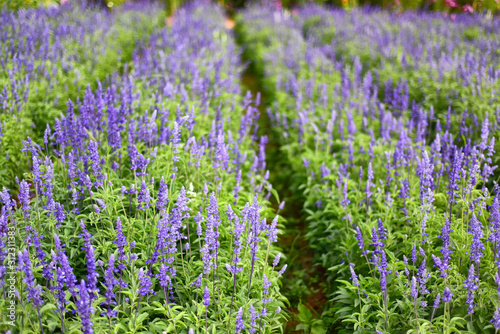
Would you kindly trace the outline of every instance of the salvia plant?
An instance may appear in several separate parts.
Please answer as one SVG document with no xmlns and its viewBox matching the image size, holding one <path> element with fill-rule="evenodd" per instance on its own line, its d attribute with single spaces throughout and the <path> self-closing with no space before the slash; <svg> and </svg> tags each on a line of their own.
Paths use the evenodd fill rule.
<svg viewBox="0 0 500 334">
<path fill-rule="evenodd" d="M 135 47 L 142 43 L 154 26 L 163 23 L 160 19 L 162 10 L 156 5 L 130 3 L 111 14 L 80 1 L 71 1 L 61 6 L 21 10 L 14 12 L 0 6 L 0 19 L 2 23 L 0 27 L 0 122 L 2 130 L 0 134 L 1 163 L 0 181 L 10 188 L 15 187 L 14 178 L 23 176 L 17 171 L 26 169 L 26 159 L 20 150 L 22 141 L 28 136 L 45 146 L 53 128 L 55 119 L 66 107 L 67 99 L 81 99 L 92 90 L 102 85 L 116 73 L 128 72 Z"/>
<path fill-rule="evenodd" d="M 110 13 L 82 2 L 15 11 L 1 8 L 0 71 L 0 241 L 1 331 L 12 333 L 263 333 L 286 332 L 289 302 L 284 293 L 302 284 L 284 279 L 288 264 L 278 239 L 285 227 L 288 206 L 305 221 L 306 242 L 314 252 L 314 266 L 325 268 L 327 305 L 318 315 L 299 301 L 296 329 L 312 333 L 496 333 L 500 328 L 500 193 L 496 137 L 499 130 L 499 25 L 489 15 L 446 15 L 418 12 L 392 13 L 371 8 L 344 11 L 310 4 L 288 12 L 275 3 L 247 8 L 236 18 L 235 36 L 225 26 L 223 8 L 202 0 L 183 4 L 167 21 L 159 3 L 129 3 Z M 244 71 L 253 71 L 261 93 L 244 90 Z M 271 181 L 290 194 L 285 207 Z"/>
<path fill-rule="evenodd" d="M 280 143 L 295 189 L 303 189 L 304 213 L 308 222 L 307 238 L 316 252 L 317 263 L 328 269 L 328 291 L 331 295 L 331 304 L 323 313 L 323 321 L 342 332 L 374 332 L 389 333 L 412 332 L 495 331 L 499 329 L 498 268 L 497 235 L 498 195 L 495 152 L 498 127 L 497 105 L 491 100 L 477 98 L 477 93 L 483 91 L 493 98 L 497 88 L 497 60 L 478 50 L 489 45 L 492 21 L 481 25 L 482 17 L 464 17 L 452 22 L 432 14 L 409 13 L 389 19 L 387 13 L 378 11 L 343 12 L 326 10 L 318 7 L 303 7 L 295 16 L 253 7 L 239 17 L 241 37 L 252 49 L 246 53 L 262 66 L 263 83 L 273 98 L 268 110 L 272 130 Z M 449 69 L 460 91 L 433 89 L 435 97 L 429 98 L 424 80 L 442 81 L 433 75 L 441 71 L 444 86 L 450 87 L 445 74 Z M 465 37 L 474 22 L 481 33 L 478 39 Z M 484 64 L 478 67 L 465 67 L 460 57 Z M 428 35 L 416 26 L 423 24 L 436 29 L 436 33 Z M 413 75 L 420 80 L 419 87 L 408 83 Z M 360 43 L 351 50 L 345 50 L 347 42 Z M 443 57 L 456 60 L 452 67 L 447 66 Z M 456 73 L 466 69 L 469 81 Z M 366 17 L 373 22 L 373 29 L 363 21 Z M 417 46 L 422 47 L 421 54 L 410 51 Z M 445 108 L 438 103 L 442 100 L 450 102 Z M 465 110 L 472 102 L 478 109 Z M 358 52 L 366 51 L 366 59 Z"/>
<path fill-rule="evenodd" d="M 17 180 L 18 195 L 4 186 L 1 193 L 1 257 L 2 311 L 15 304 L 16 320 L 3 319 L 2 330 L 42 333 L 57 332 L 118 332 L 122 333 L 147 332 L 201 333 L 232 332 L 270 333 L 283 330 L 286 314 L 281 311 L 287 301 L 280 291 L 280 278 L 287 268 L 276 245 L 280 216 L 267 206 L 270 196 L 278 197 L 266 174 L 265 138 L 258 134 L 259 96 L 243 95 L 239 80 L 242 69 L 238 47 L 224 27 L 222 9 L 205 3 L 190 3 L 176 13 L 176 25 L 169 29 L 158 26 L 134 49 L 129 71 L 115 73 L 110 81 L 85 90 L 80 98 L 66 101 L 66 110 L 47 131 L 44 142 L 28 137 L 22 142 L 22 155 L 30 168 Z M 15 244 L 17 254 L 9 252 Z"/>
</svg>

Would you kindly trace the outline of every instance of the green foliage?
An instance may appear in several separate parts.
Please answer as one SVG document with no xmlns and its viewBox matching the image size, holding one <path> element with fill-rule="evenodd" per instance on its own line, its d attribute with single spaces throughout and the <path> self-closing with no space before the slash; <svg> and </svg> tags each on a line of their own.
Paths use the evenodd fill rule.
<svg viewBox="0 0 500 334">
<path fill-rule="evenodd" d="M 160 12 L 151 13 L 124 9 L 116 11 L 111 16 L 96 9 L 82 9 L 80 4 L 73 4 L 70 8 L 59 9 L 63 18 L 43 17 L 45 9 L 31 9 L 22 13 L 9 13 L 14 21 L 19 19 L 18 25 L 12 27 L 2 26 L 5 30 L 12 31 L 14 37 L 1 41 L 0 47 L 5 48 L 16 47 L 28 29 L 23 17 L 38 12 L 42 13 L 32 25 L 40 25 L 39 29 L 63 30 L 63 24 L 74 24 L 87 33 L 83 36 L 64 33 L 62 37 L 50 36 L 50 45 L 45 45 L 46 40 L 36 45 L 36 49 L 27 54 L 28 63 L 20 69 L 13 58 L 6 65 L 6 70 L 0 74 L 0 85 L 7 94 L 7 103 L 0 107 L 0 122 L 5 134 L 0 140 L 0 165 L 7 167 L 0 172 L 0 183 L 12 188 L 16 187 L 14 177 L 21 177 L 19 171 L 27 169 L 27 162 L 21 149 L 23 140 L 29 137 L 37 141 L 42 140 L 47 126 L 54 127 L 55 119 L 67 110 L 67 101 L 82 98 L 86 88 L 96 89 L 99 83 L 105 83 L 113 73 L 123 73 L 130 70 L 133 52 L 137 47 L 163 19 L 164 13 Z M 56 48 L 59 42 L 62 54 L 55 63 L 47 59 L 48 48 L 52 47 Z M 101 27 L 93 26 L 101 20 L 105 20 Z M 18 80 L 18 84 L 12 86 L 12 80 Z M 22 95 L 15 100 L 15 94 Z"/>
</svg>

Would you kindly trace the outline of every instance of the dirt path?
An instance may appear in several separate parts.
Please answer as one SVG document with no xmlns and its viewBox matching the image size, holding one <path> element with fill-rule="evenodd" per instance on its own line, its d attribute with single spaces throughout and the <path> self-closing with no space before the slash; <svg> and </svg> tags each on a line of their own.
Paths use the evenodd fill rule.
<svg viewBox="0 0 500 334">
<path fill-rule="evenodd" d="M 303 214 L 303 197 L 295 194 L 294 190 L 290 188 L 289 175 L 284 175 L 283 170 L 287 168 L 286 159 L 280 151 L 279 144 L 271 127 L 265 110 L 271 103 L 270 98 L 260 89 L 261 79 L 253 72 L 250 65 L 242 76 L 241 81 L 244 93 L 249 89 L 254 96 L 261 91 L 261 104 L 259 108 L 261 115 L 261 131 L 270 138 L 266 151 L 268 168 L 270 172 L 270 181 L 277 190 L 281 198 L 286 201 L 285 209 L 280 214 L 287 219 L 287 227 L 283 235 L 279 236 L 278 244 L 287 259 L 288 269 L 284 276 L 282 291 L 290 302 L 289 314 L 291 319 L 287 323 L 285 333 L 303 333 L 295 330 L 299 322 L 297 305 L 301 302 L 311 310 L 315 318 L 320 318 L 321 314 L 328 303 L 326 292 L 326 271 L 321 266 L 317 266 L 314 261 L 314 252 L 305 237 L 307 226 Z M 279 203 L 273 203 L 276 210 Z"/>
</svg>

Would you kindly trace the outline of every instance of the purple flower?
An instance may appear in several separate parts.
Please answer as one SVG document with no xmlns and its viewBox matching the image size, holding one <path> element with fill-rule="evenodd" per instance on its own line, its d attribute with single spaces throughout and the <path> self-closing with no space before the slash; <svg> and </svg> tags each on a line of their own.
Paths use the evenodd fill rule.
<svg viewBox="0 0 500 334">
<path fill-rule="evenodd" d="M 118 256 L 117 260 L 121 262 L 118 264 L 118 268 L 120 271 L 120 273 L 127 268 L 126 267 L 125 263 L 128 257 L 125 255 L 124 247 L 129 244 L 128 243 L 123 233 L 123 229 L 122 227 L 121 220 L 118 216 L 116 223 L 116 241 L 112 242 L 117 246 L 118 250 Z M 121 279 L 119 283 L 124 289 L 127 286 Z"/>
<path fill-rule="evenodd" d="M 383 270 L 380 274 L 380 281 L 381 291 L 383 291 L 383 292 L 387 291 L 387 285 L 386 272 L 384 271 Z"/>
<path fill-rule="evenodd" d="M 478 289 L 479 287 L 477 283 L 478 283 L 479 279 L 475 275 L 475 270 L 473 262 L 470 266 L 468 276 L 464 283 L 464 287 L 468 290 L 466 303 L 468 304 L 468 314 L 470 314 L 474 313 L 474 291 Z"/>
<path fill-rule="evenodd" d="M 156 207 L 160 209 L 161 210 L 165 209 L 166 206 L 169 200 L 168 197 L 168 187 L 165 183 L 164 177 L 162 176 L 160 183 L 156 205 Z"/>
<path fill-rule="evenodd" d="M 250 308 L 250 324 L 251 328 L 249 330 L 250 333 L 255 333 L 256 331 L 255 327 L 257 326 L 256 319 L 260 318 L 259 317 L 255 310 L 254 306 L 251 303 Z"/>
<path fill-rule="evenodd" d="M 441 297 L 440 293 L 438 293 L 435 299 L 433 304 L 433 308 L 436 309 L 438 308 L 440 303 Z"/>
<path fill-rule="evenodd" d="M 24 251 L 20 251 L 18 254 L 19 266 L 19 270 L 23 272 L 24 276 L 23 281 L 26 285 L 27 295 L 28 301 L 31 301 L 34 306 L 38 308 L 38 307 L 43 305 L 43 302 L 41 294 L 42 292 L 42 287 L 38 284 L 35 283 L 35 278 L 33 274 L 32 266 L 29 254 L 25 248 Z"/>
<path fill-rule="evenodd" d="M 151 198 L 149 189 L 146 184 L 144 180 L 143 180 L 141 184 L 141 188 L 139 193 L 137 197 L 138 202 L 138 206 L 137 208 L 142 211 L 145 211 L 151 205 L 150 202 Z"/>
<path fill-rule="evenodd" d="M 343 192 L 343 198 L 340 202 L 340 203 L 344 208 L 345 211 L 347 206 L 348 205 L 350 204 L 350 200 L 348 199 L 347 190 L 347 178 L 344 179 Z"/>
<path fill-rule="evenodd" d="M 60 203 L 56 203 L 56 209 L 55 216 L 57 221 L 56 226 L 57 227 L 59 227 L 66 218 L 63 207 Z"/>
<path fill-rule="evenodd" d="M 202 286 L 201 285 L 202 274 L 199 274 L 199 275 L 196 280 L 191 283 L 190 284 L 198 288 Z"/>
<path fill-rule="evenodd" d="M 210 292 L 207 286 L 205 286 L 203 293 L 203 306 L 204 304 L 207 308 L 210 304 Z"/>
<path fill-rule="evenodd" d="M 145 296 L 149 294 L 156 294 L 152 288 L 153 284 L 152 285 L 151 278 L 145 272 L 143 268 L 139 269 L 138 277 L 140 281 L 140 288 L 138 291 L 139 295 Z"/>
<path fill-rule="evenodd" d="M 287 268 L 287 264 L 286 263 L 278 273 L 278 276 L 284 275 L 282 274 L 285 272 Z"/>
<path fill-rule="evenodd" d="M 22 180 L 19 185 L 20 187 L 19 193 L 18 197 L 25 217 L 27 219 L 30 217 L 29 213 L 31 209 L 30 204 L 30 195 L 29 184 L 24 180 Z"/>
<path fill-rule="evenodd" d="M 61 265 L 61 269 L 64 276 L 64 282 L 68 288 L 69 291 L 74 295 L 76 295 L 76 288 L 77 288 L 76 284 L 77 280 L 75 275 L 73 273 L 73 269 L 70 265 L 67 257 L 64 251 L 60 251 L 58 258 Z"/>
<path fill-rule="evenodd" d="M 411 295 L 414 299 L 417 298 L 418 294 L 417 282 L 415 277 L 413 275 L 411 282 Z"/>
<path fill-rule="evenodd" d="M 159 278 L 160 287 L 161 286 L 164 288 L 169 288 L 171 283 L 171 281 L 170 277 L 167 272 L 167 267 L 163 262 L 160 267 L 160 271 L 158 275 L 157 273 L 157 277 Z"/>
<path fill-rule="evenodd" d="M 240 307 L 237 313 L 236 320 L 235 334 L 239 334 L 240 333 L 244 330 L 245 326 L 243 320 L 243 309 L 244 308 Z"/>
<path fill-rule="evenodd" d="M 471 250 L 470 255 L 471 261 L 474 261 L 478 266 L 483 255 L 482 251 L 486 248 L 481 241 L 483 234 L 482 225 L 477 218 L 473 211 L 470 223 L 470 228 L 469 233 L 472 234 L 472 241 L 470 245 Z"/>
<path fill-rule="evenodd" d="M 446 217 L 444 226 L 442 229 L 442 233 L 440 237 L 443 241 L 443 245 L 440 251 L 441 251 L 443 257 L 442 260 L 433 254 L 432 255 L 435 265 L 441 272 L 441 277 L 443 278 L 447 277 L 447 271 L 449 268 L 449 261 L 453 252 L 450 249 L 450 234 L 452 231 L 450 228 L 450 220 Z"/>
<path fill-rule="evenodd" d="M 415 264 L 417 260 L 417 257 L 416 246 L 417 245 L 413 244 L 411 254 L 411 260 L 413 264 Z"/>
<path fill-rule="evenodd" d="M 269 241 L 272 242 L 277 242 L 278 238 L 277 237 L 278 231 L 277 224 L 278 220 L 278 216 L 275 216 L 275 217 L 273 220 L 271 225 L 266 233 L 266 234 L 269 238 Z"/>
<path fill-rule="evenodd" d="M 240 187 L 242 173 L 241 170 L 238 170 L 235 177 L 236 184 L 234 190 L 233 189 L 234 199 L 234 204 L 236 204 L 238 200 L 239 196 L 239 190 L 241 189 L 241 185 Z"/>
<path fill-rule="evenodd" d="M 493 325 L 495 329 L 495 331 L 498 331 L 500 328 L 500 308 L 498 309 L 496 309 L 492 318 L 490 321 Z"/>
<path fill-rule="evenodd" d="M 362 250 L 362 255 L 366 255 L 367 253 L 366 249 L 365 251 L 365 246 L 363 236 L 361 231 L 359 227 L 357 225 L 356 229 L 357 233 L 356 237 L 358 242 L 359 249 Z"/>
<path fill-rule="evenodd" d="M 350 263 L 351 280 L 353 281 L 353 285 L 357 287 L 359 286 L 358 277 L 355 272 L 353 268 L 354 267 L 354 263 Z"/>
<path fill-rule="evenodd" d="M 277 266 L 278 266 L 280 260 L 281 254 L 282 253 L 278 253 L 275 257 L 273 261 L 273 268 Z"/>
<path fill-rule="evenodd" d="M 453 295 L 449 288 L 447 287 L 445 287 L 442 300 L 446 303 L 451 301 L 451 300 L 453 296 Z"/>
<path fill-rule="evenodd" d="M 114 265 L 115 261 L 115 257 L 114 254 L 111 254 L 108 261 L 108 265 L 104 273 L 104 286 L 106 287 L 106 291 L 104 295 L 106 297 L 106 301 L 103 304 L 107 306 L 107 310 L 100 315 L 102 316 L 107 315 L 109 318 L 117 316 L 117 311 L 112 310 L 112 305 L 116 305 L 116 296 L 113 290 L 118 283 L 118 280 L 114 276 L 115 269 Z"/>
<path fill-rule="evenodd" d="M 79 292 L 80 298 L 76 302 L 77 310 L 81 320 L 81 331 L 85 334 L 90 334 L 94 333 L 93 326 L 90 316 L 94 311 L 94 310 L 91 304 L 91 300 L 85 284 L 84 279 L 79 286 L 80 294 Z"/>
<path fill-rule="evenodd" d="M 101 172 L 101 159 L 98 152 L 98 145 L 96 142 L 90 141 L 89 146 L 89 156 L 94 177 L 96 178 L 95 187 L 99 187 L 103 185 L 102 181 L 104 178 Z"/>
<path fill-rule="evenodd" d="M 379 239 L 387 239 L 387 230 L 383 225 L 383 223 L 381 219 L 379 217 L 378 224 L 378 235 Z"/>
</svg>

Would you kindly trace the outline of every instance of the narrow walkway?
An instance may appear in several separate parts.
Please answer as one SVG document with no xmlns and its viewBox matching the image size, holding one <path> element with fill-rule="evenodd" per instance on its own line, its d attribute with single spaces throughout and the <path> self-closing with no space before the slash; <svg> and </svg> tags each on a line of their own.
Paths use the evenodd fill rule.
<svg viewBox="0 0 500 334">
<path fill-rule="evenodd" d="M 244 95 L 248 89 L 254 97 L 259 91 L 261 95 L 261 102 L 259 106 L 260 116 L 260 135 L 267 135 L 269 139 L 266 149 L 267 167 L 270 172 L 270 181 L 278 192 L 281 200 L 285 200 L 286 204 L 281 214 L 287 221 L 285 231 L 279 236 L 278 245 L 283 250 L 288 268 L 284 276 L 282 291 L 290 303 L 289 313 L 290 319 L 287 324 L 285 333 L 302 333 L 303 330 L 296 331 L 296 325 L 300 324 L 298 306 L 300 302 L 312 311 L 313 317 L 319 319 L 328 302 L 328 298 L 326 294 L 326 278 L 325 269 L 314 264 L 314 252 L 305 237 L 307 229 L 307 223 L 304 218 L 302 209 L 304 204 L 304 197 L 291 187 L 290 179 L 292 171 L 284 174 L 285 170 L 290 168 L 285 154 L 281 152 L 278 136 L 274 131 L 270 123 L 266 110 L 272 103 L 272 97 L 262 90 L 262 79 L 250 63 L 242 75 L 241 84 Z M 233 29 L 236 23 L 230 18 L 226 18 L 226 28 Z M 277 211 L 279 203 L 271 203 Z M 242 55 L 242 62 L 251 61 Z M 235 37 L 236 42 L 241 43 L 239 39 Z"/>
</svg>

